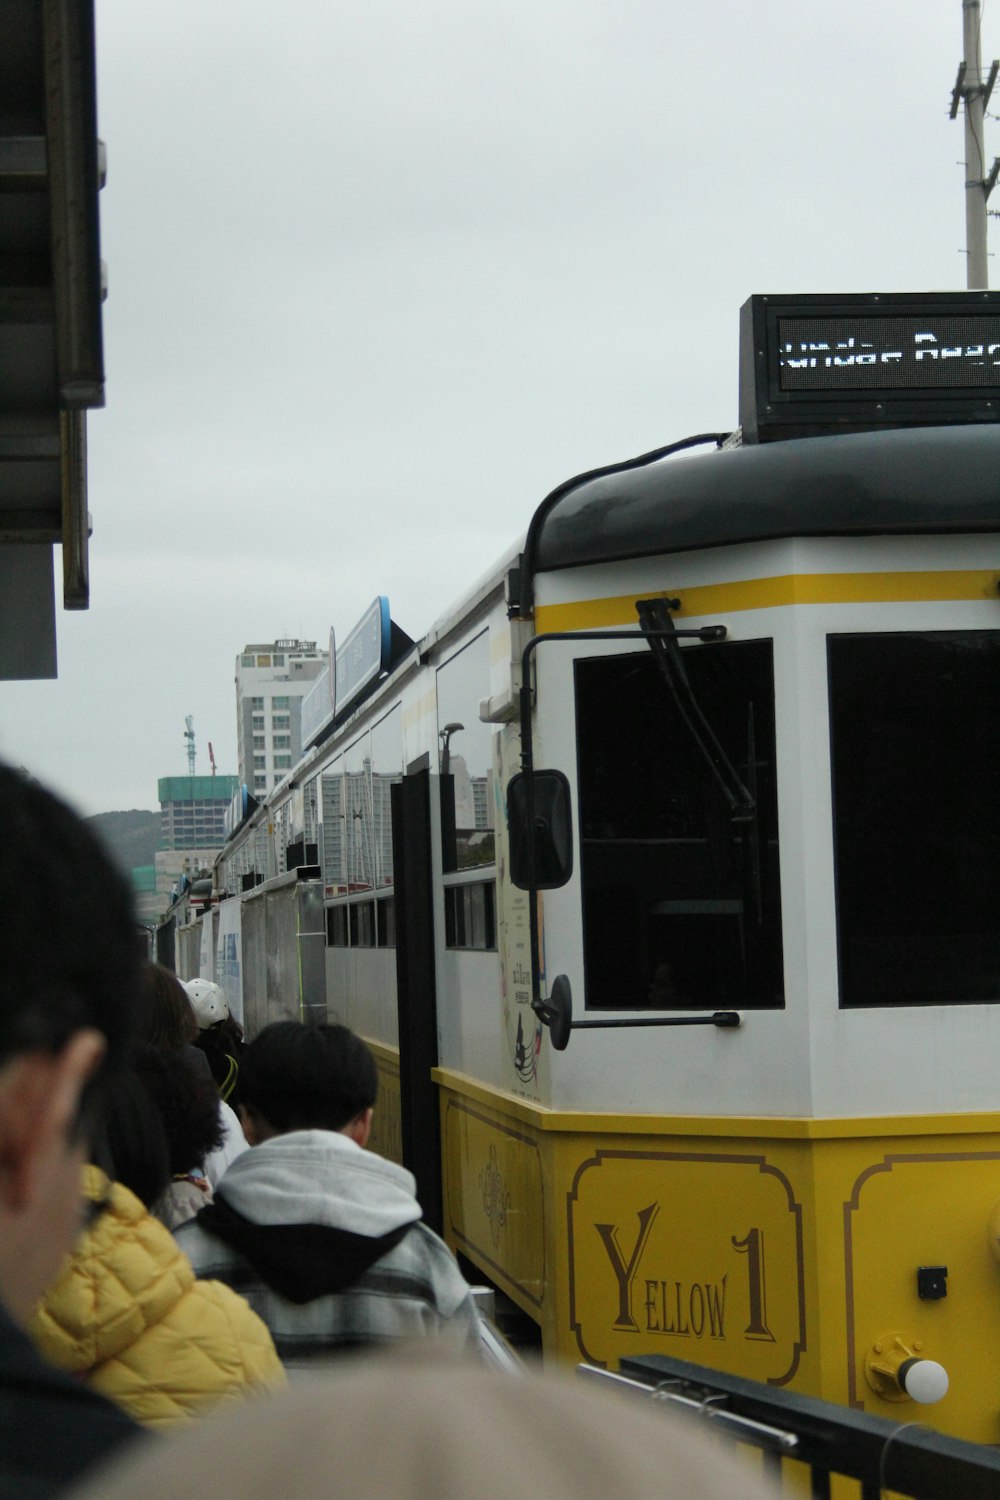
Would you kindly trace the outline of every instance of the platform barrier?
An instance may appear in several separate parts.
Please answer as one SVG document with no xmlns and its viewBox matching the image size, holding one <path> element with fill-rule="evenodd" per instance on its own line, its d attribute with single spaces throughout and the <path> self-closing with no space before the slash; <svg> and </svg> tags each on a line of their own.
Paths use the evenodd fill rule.
<svg viewBox="0 0 1000 1500">
<path fill-rule="evenodd" d="M 737 1442 L 760 1449 L 767 1467 L 778 1477 L 788 1465 L 808 1469 L 812 1500 L 829 1500 L 833 1475 L 856 1481 L 860 1500 L 878 1500 L 885 1491 L 919 1500 L 995 1500 L 1000 1492 L 1000 1451 L 992 1447 L 966 1442 L 941 1434 L 917 1420 L 891 1421 L 675 1359 L 653 1356 L 624 1359 L 619 1373 L 584 1364 L 577 1367 L 582 1378 L 612 1386 L 643 1399 L 662 1402 Z"/>
</svg>

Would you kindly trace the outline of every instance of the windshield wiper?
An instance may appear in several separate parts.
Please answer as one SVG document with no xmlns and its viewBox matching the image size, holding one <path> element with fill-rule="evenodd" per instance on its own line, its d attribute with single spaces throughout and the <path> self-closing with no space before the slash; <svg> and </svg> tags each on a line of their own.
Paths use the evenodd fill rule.
<svg viewBox="0 0 1000 1500">
<path fill-rule="evenodd" d="M 640 628 L 662 672 L 680 717 L 697 749 L 708 766 L 724 798 L 734 822 L 755 822 L 757 810 L 756 800 L 739 775 L 723 748 L 694 695 L 684 665 L 671 610 L 679 608 L 680 601 L 676 599 L 659 598 L 636 601 Z"/>
</svg>

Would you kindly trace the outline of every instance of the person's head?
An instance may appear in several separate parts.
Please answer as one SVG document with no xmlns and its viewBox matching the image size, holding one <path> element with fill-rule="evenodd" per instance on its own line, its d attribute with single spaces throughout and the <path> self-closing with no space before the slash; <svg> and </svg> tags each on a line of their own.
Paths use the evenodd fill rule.
<svg viewBox="0 0 1000 1500">
<path fill-rule="evenodd" d="M 158 1048 L 142 1043 L 133 1048 L 128 1074 L 117 1081 L 110 1098 L 105 1134 L 106 1154 L 97 1160 L 108 1176 L 130 1188 L 148 1208 L 153 1206 L 174 1175 L 202 1169 L 207 1155 L 222 1144 L 224 1131 L 218 1107 L 218 1095 L 208 1074 L 196 1071 L 184 1050 Z"/>
<path fill-rule="evenodd" d="M 345 1026 L 332 1024 L 308 1025 L 295 1021 L 282 1021 L 268 1026 L 247 1047 L 241 1067 L 241 1106 L 247 1138 L 253 1145 L 270 1137 L 298 1130 L 320 1129 L 348 1134 L 362 1146 L 367 1142 L 377 1090 L 377 1071 L 373 1056 L 363 1041 Z"/>
<path fill-rule="evenodd" d="M 107 1081 L 117 1073 L 136 1024 L 141 962 L 130 890 L 99 842 L 79 817 L 49 792 L 12 769 L 0 766 L 0 1016 L 0 1296 L 13 1316 L 24 1319 L 55 1274 L 79 1227 L 80 1173 Z"/>
<path fill-rule="evenodd" d="M 159 964 L 150 962 L 145 966 L 140 1032 L 141 1040 L 163 1049 L 180 1048 L 194 1041 L 198 1033 L 198 1024 L 183 984 L 171 971 Z"/>
<path fill-rule="evenodd" d="M 104 1121 L 92 1152 L 93 1159 L 110 1180 L 123 1184 L 149 1208 L 163 1193 L 171 1179 L 170 1153 L 164 1122 L 150 1093 L 135 1069 L 121 1071 L 109 1089 Z"/>
<path fill-rule="evenodd" d="M 221 987 L 212 981 L 201 978 L 196 978 L 184 982 L 184 987 L 199 1030 L 203 1030 L 228 1019 L 230 1013 L 225 994 Z"/>
<path fill-rule="evenodd" d="M 367 1500 L 374 1495 L 403 1500 L 508 1500 L 514 1462 L 530 1479 L 531 1500 L 730 1500 L 779 1500 L 781 1485 L 772 1486 L 749 1455 L 725 1450 L 723 1436 L 662 1403 L 596 1387 L 567 1371 L 546 1367 L 545 1374 L 503 1375 L 482 1364 L 471 1365 L 422 1339 L 413 1350 L 345 1357 L 334 1367 L 269 1399 L 265 1419 L 257 1402 L 240 1402 L 206 1421 L 189 1423 L 166 1443 L 130 1445 L 121 1460 L 74 1493 L 78 1500 L 166 1500 L 205 1490 L 216 1500 L 329 1500 Z M 516 1460 L 512 1460 L 512 1434 L 516 1434 Z"/>
</svg>

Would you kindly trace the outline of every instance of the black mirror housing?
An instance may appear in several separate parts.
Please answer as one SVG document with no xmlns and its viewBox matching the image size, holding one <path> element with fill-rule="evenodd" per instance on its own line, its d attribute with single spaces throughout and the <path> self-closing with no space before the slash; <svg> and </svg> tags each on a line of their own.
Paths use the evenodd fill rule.
<svg viewBox="0 0 1000 1500">
<path fill-rule="evenodd" d="M 523 890 L 556 889 L 568 883 L 573 871 L 572 809 L 570 788 L 566 776 L 558 770 L 535 770 L 516 774 L 507 787 L 507 802 L 511 880 L 516 887 Z"/>
</svg>

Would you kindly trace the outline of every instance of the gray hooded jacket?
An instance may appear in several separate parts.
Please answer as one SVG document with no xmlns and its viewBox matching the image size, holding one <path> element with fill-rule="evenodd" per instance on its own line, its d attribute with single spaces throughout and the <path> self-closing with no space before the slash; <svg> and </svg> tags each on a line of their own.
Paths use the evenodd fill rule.
<svg viewBox="0 0 1000 1500">
<path fill-rule="evenodd" d="M 342 1349 L 423 1336 L 442 1337 L 470 1347 L 479 1344 L 478 1319 L 468 1286 L 447 1246 L 422 1222 L 412 1174 L 339 1133 L 311 1129 L 276 1136 L 240 1155 L 227 1170 L 211 1205 L 175 1232 L 179 1246 L 190 1258 L 199 1277 L 223 1281 L 245 1297 L 270 1330 L 280 1357 L 290 1366 L 309 1363 Z"/>
</svg>

